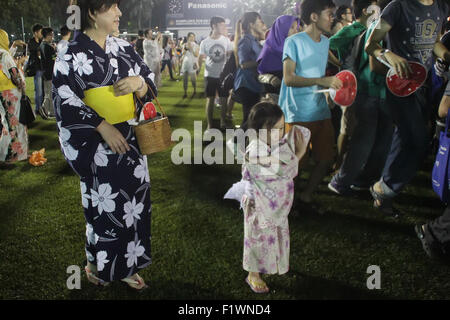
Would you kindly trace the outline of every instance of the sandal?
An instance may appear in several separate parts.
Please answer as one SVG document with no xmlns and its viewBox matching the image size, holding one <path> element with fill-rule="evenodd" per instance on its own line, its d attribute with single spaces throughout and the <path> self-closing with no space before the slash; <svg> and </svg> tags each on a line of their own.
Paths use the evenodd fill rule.
<svg viewBox="0 0 450 320">
<path fill-rule="evenodd" d="M 129 287 L 138 291 L 142 291 L 148 288 L 148 285 L 146 285 L 143 279 L 137 274 L 135 274 L 136 278 L 137 279 L 134 279 L 131 277 L 123 279 L 120 281 L 127 283 Z"/>
<path fill-rule="evenodd" d="M 255 293 L 267 293 L 270 291 L 265 282 L 260 279 L 250 279 L 249 275 L 245 280 L 248 285 L 250 286 L 251 290 Z"/>
<path fill-rule="evenodd" d="M 396 208 L 393 205 L 393 203 L 392 198 L 389 198 L 379 193 L 374 190 L 374 186 L 370 186 L 370 192 L 374 200 L 374 205 L 373 203 L 374 208 L 378 209 L 383 213 L 388 216 L 392 217 L 396 219 L 400 217 L 400 211 Z"/>
<path fill-rule="evenodd" d="M 97 286 L 101 287 L 105 287 L 109 285 L 109 283 L 97 277 L 88 267 L 89 266 L 85 266 L 85 270 L 88 281 L 92 283 Z"/>
</svg>

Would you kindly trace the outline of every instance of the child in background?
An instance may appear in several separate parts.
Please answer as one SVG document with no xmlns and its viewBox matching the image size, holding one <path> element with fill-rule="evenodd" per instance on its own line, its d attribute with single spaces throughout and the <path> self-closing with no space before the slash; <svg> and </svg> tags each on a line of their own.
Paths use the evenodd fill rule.
<svg viewBox="0 0 450 320">
<path fill-rule="evenodd" d="M 253 131 L 254 135 L 250 137 L 249 145 L 246 149 L 244 162 L 242 166 L 242 180 L 234 185 L 225 195 L 225 199 L 234 199 L 240 202 L 244 212 L 244 242 L 243 269 L 249 272 L 246 282 L 255 293 L 266 293 L 270 291 L 267 285 L 261 278 L 260 273 L 267 274 L 285 274 L 289 269 L 289 262 L 290 242 L 288 220 L 288 215 L 292 207 L 294 195 L 294 178 L 298 173 L 298 163 L 301 157 L 305 154 L 310 136 L 309 130 L 302 127 L 296 126 L 284 137 L 284 114 L 277 104 L 266 102 L 262 102 L 255 105 L 249 114 L 248 125 L 249 131 Z"/>
</svg>

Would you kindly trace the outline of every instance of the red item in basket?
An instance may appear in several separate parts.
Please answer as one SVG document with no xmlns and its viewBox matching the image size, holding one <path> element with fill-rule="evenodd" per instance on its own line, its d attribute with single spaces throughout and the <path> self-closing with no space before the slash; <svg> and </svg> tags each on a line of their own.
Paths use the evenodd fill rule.
<svg viewBox="0 0 450 320">
<path fill-rule="evenodd" d="M 354 102 L 356 98 L 357 92 L 357 81 L 356 77 L 352 71 L 344 70 L 335 76 L 340 79 L 343 84 L 342 88 L 336 91 L 332 90 L 330 93 L 331 97 L 336 104 L 343 107 L 347 107 L 351 106 Z"/>
<path fill-rule="evenodd" d="M 155 118 L 157 115 L 157 113 L 156 108 L 154 104 L 150 102 L 147 102 L 144 106 L 143 111 L 144 115 L 144 119 L 147 120 Z"/>
<path fill-rule="evenodd" d="M 426 69 L 422 64 L 415 62 L 410 61 L 409 64 L 413 72 L 409 79 L 402 79 L 396 74 L 394 69 L 390 69 L 387 75 L 386 79 L 386 83 L 388 88 L 395 96 L 402 97 L 406 97 L 411 95 L 415 93 L 425 82 L 427 78 L 427 73 Z"/>
</svg>

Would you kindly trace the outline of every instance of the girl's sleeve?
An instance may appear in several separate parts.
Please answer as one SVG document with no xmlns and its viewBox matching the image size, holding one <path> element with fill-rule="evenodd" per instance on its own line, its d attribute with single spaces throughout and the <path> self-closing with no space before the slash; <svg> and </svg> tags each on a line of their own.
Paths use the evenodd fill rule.
<svg viewBox="0 0 450 320">
<path fill-rule="evenodd" d="M 82 168 L 87 164 L 91 163 L 96 151 L 98 144 L 101 140 L 101 136 L 97 133 L 96 129 L 104 119 L 97 114 L 94 110 L 83 102 L 85 84 L 82 78 L 74 72 L 73 63 L 73 57 L 70 47 L 65 47 L 66 52 L 62 52 L 55 63 L 52 84 L 52 93 L 61 146 L 65 157 L 70 162 L 77 173 L 81 174 Z M 93 72 L 97 71 L 92 69 Z"/>
</svg>

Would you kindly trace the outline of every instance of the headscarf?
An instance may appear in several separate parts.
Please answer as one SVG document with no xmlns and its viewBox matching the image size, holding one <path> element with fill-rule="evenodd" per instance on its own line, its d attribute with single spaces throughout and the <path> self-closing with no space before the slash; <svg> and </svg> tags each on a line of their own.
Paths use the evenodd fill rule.
<svg viewBox="0 0 450 320">
<path fill-rule="evenodd" d="M 9 51 L 9 40 L 8 33 L 2 29 L 0 29 L 0 48 L 6 50 L 8 53 Z"/>
<path fill-rule="evenodd" d="M 283 15 L 278 18 L 274 23 L 271 29 L 265 42 L 264 46 L 258 59 L 259 64 L 258 68 L 258 72 L 261 74 L 272 72 L 282 71 L 283 68 L 282 59 L 284 44 L 285 41 L 288 36 L 289 31 L 292 25 L 296 20 L 300 26 L 300 20 L 298 17 L 287 15 Z"/>
</svg>

